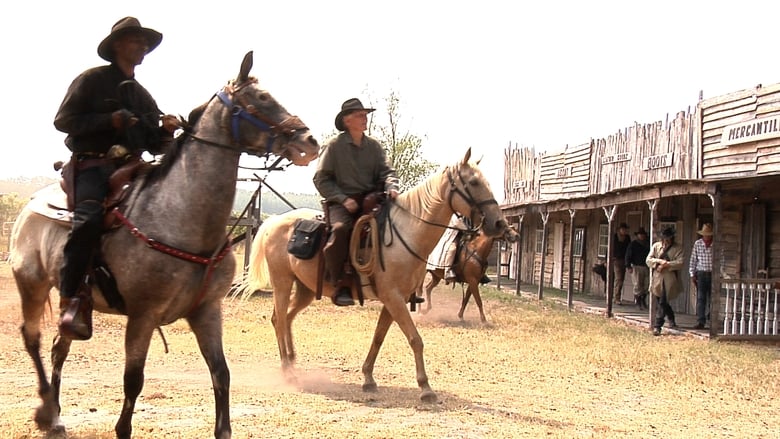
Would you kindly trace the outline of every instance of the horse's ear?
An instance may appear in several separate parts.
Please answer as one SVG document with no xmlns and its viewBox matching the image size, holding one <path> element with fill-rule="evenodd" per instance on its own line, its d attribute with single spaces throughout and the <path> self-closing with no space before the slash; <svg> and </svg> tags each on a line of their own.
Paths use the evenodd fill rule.
<svg viewBox="0 0 780 439">
<path fill-rule="evenodd" d="M 483 155 L 477 160 L 476 160 L 475 164 L 478 165 L 479 165 L 484 157 L 484 155 Z"/>
<path fill-rule="evenodd" d="M 249 51 L 245 55 L 240 68 L 240 71 L 236 79 L 236 83 L 239 84 L 247 80 L 251 69 L 253 65 L 253 51 Z"/>
<path fill-rule="evenodd" d="M 462 161 L 462 164 L 467 164 L 471 156 L 471 147 L 469 147 L 465 154 L 465 155 Z"/>
</svg>

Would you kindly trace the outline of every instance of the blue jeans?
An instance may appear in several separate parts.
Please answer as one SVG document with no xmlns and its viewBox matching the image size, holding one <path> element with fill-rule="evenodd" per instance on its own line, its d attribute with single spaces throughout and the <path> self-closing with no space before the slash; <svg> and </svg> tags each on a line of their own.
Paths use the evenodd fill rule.
<svg viewBox="0 0 780 439">
<path fill-rule="evenodd" d="M 697 280 L 697 292 L 696 311 L 698 323 L 705 324 L 708 316 L 707 309 L 708 303 L 709 303 L 712 290 L 712 272 L 698 271 L 696 272 Z"/>
</svg>

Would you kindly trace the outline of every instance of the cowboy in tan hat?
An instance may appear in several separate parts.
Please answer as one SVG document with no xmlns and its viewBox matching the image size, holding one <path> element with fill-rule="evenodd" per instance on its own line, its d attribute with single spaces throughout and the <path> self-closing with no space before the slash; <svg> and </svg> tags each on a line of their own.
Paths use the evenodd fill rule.
<svg viewBox="0 0 780 439">
<path fill-rule="evenodd" d="M 689 265 L 689 273 L 694 284 L 697 290 L 697 300 L 696 305 L 697 319 L 697 323 L 694 329 L 704 329 L 706 324 L 708 314 L 707 309 L 712 290 L 712 245 L 714 233 L 711 223 L 703 223 L 701 230 L 696 232 L 702 237 L 695 242 L 691 254 Z"/>
<path fill-rule="evenodd" d="M 147 90 L 135 81 L 135 67 L 141 64 L 145 56 L 157 47 L 162 39 L 162 33 L 143 27 L 135 17 L 125 17 L 115 23 L 110 32 L 98 45 L 97 54 L 111 64 L 89 69 L 80 74 L 71 84 L 55 117 L 54 124 L 57 129 L 67 134 L 65 144 L 72 153 L 70 167 L 73 171 L 73 207 L 72 228 L 64 248 L 63 263 L 60 274 L 61 315 L 59 329 L 61 335 L 68 338 L 82 340 L 90 339 L 92 333 L 91 316 L 92 306 L 91 287 L 85 283 L 85 275 L 100 241 L 104 211 L 103 203 L 108 194 L 108 178 L 120 163 L 109 157 L 109 149 L 118 144 L 124 160 L 139 159 L 143 150 L 161 154 L 164 146 L 172 140 L 172 134 L 178 125 L 174 116 L 164 116 Z"/>
<path fill-rule="evenodd" d="M 320 194 L 326 199 L 332 234 L 324 248 L 326 279 L 336 288 L 331 300 L 338 306 L 354 305 L 352 294 L 352 280 L 344 275 L 344 266 L 347 261 L 349 238 L 354 221 L 361 213 L 361 201 L 367 194 L 378 191 L 385 191 L 392 200 L 398 195 L 398 180 L 395 171 L 389 162 L 381 145 L 377 140 L 364 134 L 367 127 L 367 115 L 376 109 L 364 107 L 359 99 L 353 98 L 344 102 L 335 119 L 335 126 L 341 133 L 331 139 L 323 146 L 313 182 Z"/>
<path fill-rule="evenodd" d="M 682 289 L 678 275 L 684 264 L 684 251 L 681 245 L 675 242 L 675 229 L 671 227 L 664 227 L 659 236 L 661 240 L 653 244 L 646 260 L 646 264 L 653 272 L 650 288 L 650 292 L 654 297 L 657 306 L 653 324 L 653 335 L 661 335 L 661 330 L 667 318 L 671 327 L 676 327 L 675 314 L 670 304 L 680 293 Z"/>
</svg>

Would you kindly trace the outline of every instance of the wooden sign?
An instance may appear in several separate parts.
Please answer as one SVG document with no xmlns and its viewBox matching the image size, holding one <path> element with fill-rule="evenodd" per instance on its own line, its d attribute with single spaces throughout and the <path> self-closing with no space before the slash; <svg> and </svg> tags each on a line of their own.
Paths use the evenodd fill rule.
<svg viewBox="0 0 780 439">
<path fill-rule="evenodd" d="M 565 166 L 567 167 L 558 168 L 556 171 L 556 177 L 559 178 L 563 178 L 568 177 L 572 175 L 572 167 L 570 166 Z"/>
<path fill-rule="evenodd" d="M 726 126 L 723 130 L 721 140 L 721 144 L 726 145 L 733 145 L 780 137 L 780 116 L 771 116 L 773 117 L 758 118 L 748 121 Z"/>
<path fill-rule="evenodd" d="M 527 187 L 528 186 L 527 181 L 528 180 L 514 180 L 512 183 L 512 189 L 523 189 Z"/>
<path fill-rule="evenodd" d="M 623 152 L 611 155 L 603 156 L 601 162 L 603 164 L 608 164 L 620 162 L 631 161 L 631 152 Z"/>
<path fill-rule="evenodd" d="M 674 153 L 670 152 L 665 154 L 664 154 L 645 157 L 643 161 L 643 165 L 642 169 L 646 171 L 648 170 L 652 170 L 661 168 L 670 167 L 673 165 L 673 159 Z"/>
</svg>

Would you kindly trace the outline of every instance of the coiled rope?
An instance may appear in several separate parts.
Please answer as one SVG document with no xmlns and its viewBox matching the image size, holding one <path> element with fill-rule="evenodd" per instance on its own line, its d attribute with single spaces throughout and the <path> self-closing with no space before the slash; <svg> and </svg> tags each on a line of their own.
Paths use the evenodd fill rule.
<svg viewBox="0 0 780 439">
<path fill-rule="evenodd" d="M 355 223 L 350 241 L 349 253 L 351 262 L 356 271 L 367 276 L 373 275 L 379 255 L 379 233 L 375 217 L 371 215 L 362 215 Z M 360 247 L 361 235 L 364 228 L 369 232 L 366 239 L 366 253 L 360 254 Z"/>
</svg>

